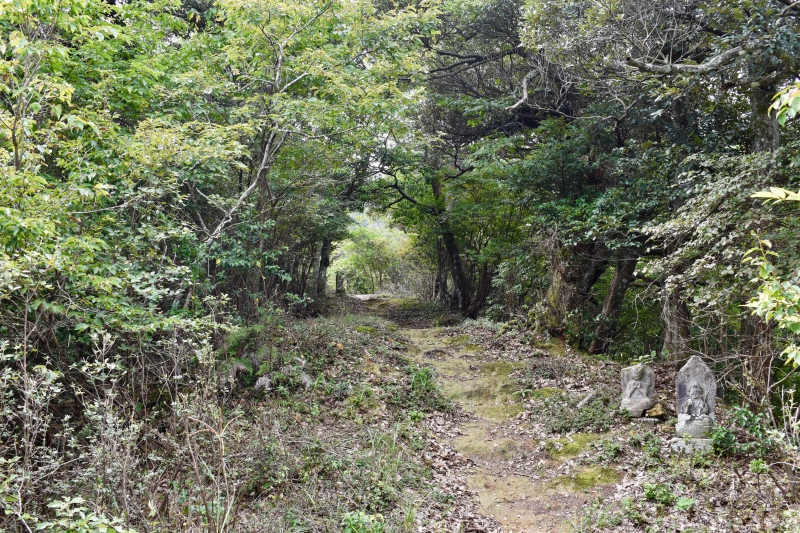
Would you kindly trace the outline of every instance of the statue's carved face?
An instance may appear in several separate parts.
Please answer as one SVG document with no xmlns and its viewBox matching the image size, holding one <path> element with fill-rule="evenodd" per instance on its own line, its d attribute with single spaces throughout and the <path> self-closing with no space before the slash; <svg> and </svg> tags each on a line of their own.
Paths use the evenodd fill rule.
<svg viewBox="0 0 800 533">
<path fill-rule="evenodd" d="M 689 389 L 689 394 L 690 398 L 694 399 L 698 399 L 702 396 L 704 391 L 703 390 L 701 386 L 696 383 L 694 383 Z"/>
<path fill-rule="evenodd" d="M 640 365 L 635 365 L 637 366 L 634 366 L 632 371 L 631 378 L 636 381 L 640 381 L 642 378 L 644 374 L 644 367 Z"/>
</svg>

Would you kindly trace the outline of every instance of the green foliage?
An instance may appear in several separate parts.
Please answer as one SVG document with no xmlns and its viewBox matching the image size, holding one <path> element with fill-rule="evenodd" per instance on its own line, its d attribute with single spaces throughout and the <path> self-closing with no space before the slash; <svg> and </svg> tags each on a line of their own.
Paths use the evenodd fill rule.
<svg viewBox="0 0 800 533">
<path fill-rule="evenodd" d="M 736 450 L 736 433 L 730 429 L 722 425 L 716 425 L 713 429 L 710 436 L 712 443 L 712 447 L 715 453 L 721 455 L 732 455 Z"/>
<path fill-rule="evenodd" d="M 698 502 L 694 499 L 682 496 L 675 501 L 675 509 L 681 511 L 692 511 L 695 507 Z"/>
<path fill-rule="evenodd" d="M 787 330 L 791 335 L 793 339 L 800 335 L 800 286 L 791 279 L 783 279 L 770 258 L 778 255 L 771 251 L 772 243 L 768 240 L 759 240 L 759 247 L 748 250 L 746 257 L 750 263 L 758 268 L 758 273 L 761 283 L 757 295 L 746 305 L 753 309 L 753 313 L 767 320 L 775 320 L 779 329 Z M 800 365 L 800 347 L 793 341 L 784 349 L 783 354 L 787 363 L 795 367 Z M 772 193 L 776 199 L 782 199 L 795 200 L 793 196 L 781 196 L 783 192 Z M 798 201 L 800 196 L 795 195 Z M 759 193 L 764 197 L 765 193 Z"/>
<path fill-rule="evenodd" d="M 389 395 L 387 402 L 392 405 L 413 411 L 411 412 L 447 411 L 451 410 L 453 406 L 452 402 L 443 396 L 436 386 L 432 369 L 426 367 L 420 368 L 415 365 L 408 365 L 404 369 L 408 377 L 402 383 L 392 384 L 385 384 L 384 388 Z"/>
<path fill-rule="evenodd" d="M 73 499 L 52 530 L 99 530 L 121 527 L 103 518 L 125 510 L 126 519 L 150 528 L 224 530 L 230 523 L 235 488 L 225 444 L 238 419 L 228 401 L 259 372 L 288 403 L 296 393 L 311 387 L 340 352 L 335 343 L 316 344 L 323 333 L 294 348 L 279 324 L 251 326 L 281 305 L 286 292 L 304 296 L 315 243 L 341 238 L 364 181 L 352 154 L 369 158 L 378 137 L 405 130 L 394 117 L 419 97 L 413 89 L 424 71 L 419 52 L 423 37 L 431 35 L 437 12 L 424 6 L 381 10 L 370 2 L 218 1 L 201 10 L 173 1 L 112 3 L 89 0 L 68 0 L 56 3 L 21 0 L 4 4 L 0 12 L 0 338 L 0 458 L 12 457 L 12 449 L 26 450 L 19 462 L 2 466 L 10 484 L 2 491 L 17 495 L 14 510 L 0 520 L 44 523 L 45 497 L 81 495 L 94 503 L 91 513 Z M 176 457 L 191 457 L 199 469 L 176 476 L 163 473 Z M 172 478 L 183 495 L 153 484 Z M 30 398 L 24 421 L 16 418 L 22 397 Z M 269 336 L 272 349 L 260 351 L 259 341 Z"/>
<path fill-rule="evenodd" d="M 800 110 L 800 82 L 796 82 L 788 86 L 778 93 L 775 97 L 775 101 L 770 108 L 776 111 L 776 118 L 780 125 L 784 126 L 787 120 L 795 117 Z"/>
<path fill-rule="evenodd" d="M 390 221 L 385 218 L 360 216 L 356 220 L 356 224 L 350 228 L 348 239 L 340 243 L 336 252 L 333 256 L 333 271 L 343 273 L 347 280 L 350 292 L 365 294 L 372 294 L 402 282 L 405 276 L 404 268 L 408 260 L 409 249 L 408 237 L 402 232 L 389 226 Z"/>
<path fill-rule="evenodd" d="M 582 398 L 568 397 L 562 393 L 536 400 L 538 413 L 541 421 L 549 433 L 568 433 L 578 431 L 602 432 L 608 430 L 615 422 L 621 418 L 621 413 L 617 412 L 616 405 L 618 403 L 617 394 L 608 388 L 602 386 L 589 401 L 579 409 L 575 407 Z"/>
<path fill-rule="evenodd" d="M 352 511 L 344 514 L 341 525 L 344 533 L 383 533 L 385 527 L 383 518 L 380 514 L 370 515 L 362 511 Z"/>
<path fill-rule="evenodd" d="M 122 520 L 115 518 L 110 520 L 102 516 L 98 516 L 85 506 L 86 501 L 79 496 L 66 501 L 56 501 L 47 505 L 52 509 L 56 517 L 55 521 L 41 521 L 36 524 L 36 531 L 54 531 L 65 533 L 136 533 L 134 529 L 125 528 Z M 27 515 L 26 519 L 33 519 Z"/>
<path fill-rule="evenodd" d="M 668 486 L 663 484 L 645 483 L 643 487 L 645 498 L 649 500 L 669 507 L 677 501 L 677 497 L 673 494 L 672 489 Z"/>
</svg>

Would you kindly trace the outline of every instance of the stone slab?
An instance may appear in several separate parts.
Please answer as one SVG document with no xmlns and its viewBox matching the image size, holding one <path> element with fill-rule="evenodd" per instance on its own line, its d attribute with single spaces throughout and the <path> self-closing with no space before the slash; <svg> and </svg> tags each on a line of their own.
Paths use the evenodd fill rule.
<svg viewBox="0 0 800 533">
<path fill-rule="evenodd" d="M 683 438 L 677 437 L 670 440 L 670 448 L 673 453 L 692 454 L 697 452 L 708 451 L 712 450 L 711 439 L 699 438 Z"/>
<path fill-rule="evenodd" d="M 661 420 L 657 418 L 653 418 L 643 417 L 641 418 L 632 418 L 631 420 L 632 422 L 648 424 L 654 424 L 662 422 L 661 421 Z"/>
</svg>

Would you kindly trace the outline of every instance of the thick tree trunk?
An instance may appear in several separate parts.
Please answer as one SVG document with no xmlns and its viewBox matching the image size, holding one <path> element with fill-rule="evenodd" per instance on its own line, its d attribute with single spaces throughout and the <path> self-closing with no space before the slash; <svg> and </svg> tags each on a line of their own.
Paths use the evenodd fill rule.
<svg viewBox="0 0 800 533">
<path fill-rule="evenodd" d="M 443 243 L 448 255 L 454 287 L 454 300 L 459 310 L 465 313 L 470 312 L 471 294 L 471 284 L 463 265 L 459 247 L 454 234 L 446 218 L 446 212 L 444 194 L 439 178 L 431 181 L 432 192 L 436 202 L 437 217 Z"/>
<path fill-rule="evenodd" d="M 752 143 L 751 147 L 753 152 L 768 152 L 776 150 L 779 146 L 780 142 L 780 136 L 779 125 L 777 121 L 774 117 L 774 113 L 770 114 L 769 110 L 775 91 L 775 86 L 753 88 L 749 94 L 751 118 L 750 119 L 752 138 Z"/>
<path fill-rule="evenodd" d="M 621 312 L 625 294 L 634 277 L 634 273 L 638 258 L 624 258 L 617 261 L 613 278 L 604 302 L 593 342 L 589 348 L 589 353 L 600 353 L 606 351 L 611 340 L 617 328 L 617 323 Z"/>
<path fill-rule="evenodd" d="M 435 300 L 440 300 L 445 301 L 448 296 L 448 260 L 447 251 L 443 245 L 441 239 L 437 239 L 437 269 L 432 298 Z"/>
<path fill-rule="evenodd" d="M 601 251 L 597 245 L 592 245 L 587 249 L 578 250 L 573 255 L 573 264 L 567 269 L 567 280 L 574 286 L 567 304 L 567 309 L 570 311 L 585 307 L 589 302 L 593 294 L 593 288 L 605 271 L 607 267 L 607 260 L 601 259 L 602 255 Z M 576 257 L 580 261 L 575 261 Z"/>
<path fill-rule="evenodd" d="M 591 299 L 594 286 L 607 268 L 607 260 L 599 258 L 601 251 L 597 245 L 593 245 L 558 250 L 553 253 L 552 270 L 552 279 L 547 295 L 547 300 L 551 316 L 545 325 L 552 336 L 564 333 L 566 317 L 570 311 L 585 308 Z"/>
<path fill-rule="evenodd" d="M 330 263 L 330 257 L 332 249 L 332 243 L 330 239 L 324 239 L 322 247 L 318 273 L 315 281 L 316 287 L 316 296 L 325 296 L 327 281 L 327 274 Z"/>
</svg>

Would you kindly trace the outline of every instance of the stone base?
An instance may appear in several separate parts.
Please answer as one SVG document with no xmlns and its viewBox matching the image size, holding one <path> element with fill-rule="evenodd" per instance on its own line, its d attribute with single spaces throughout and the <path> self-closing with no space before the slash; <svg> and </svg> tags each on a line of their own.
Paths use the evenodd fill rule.
<svg viewBox="0 0 800 533">
<path fill-rule="evenodd" d="M 675 453 L 692 454 L 696 452 L 707 451 L 711 451 L 711 439 L 699 438 L 685 438 L 677 437 L 670 440 L 670 449 Z"/>
<path fill-rule="evenodd" d="M 707 416 L 696 418 L 681 414 L 678 417 L 678 422 L 676 426 L 676 432 L 679 437 L 704 438 L 708 437 L 712 431 L 714 422 L 712 418 Z"/>
<path fill-rule="evenodd" d="M 639 418 L 643 416 L 647 410 L 653 407 L 653 400 L 643 400 L 639 401 L 623 400 L 620 406 L 621 409 L 627 409 L 630 414 L 631 418 Z"/>
<path fill-rule="evenodd" d="M 633 422 L 649 424 L 655 424 L 661 422 L 661 420 L 657 418 L 646 417 L 643 417 L 639 418 L 631 418 L 632 423 Z"/>
</svg>

